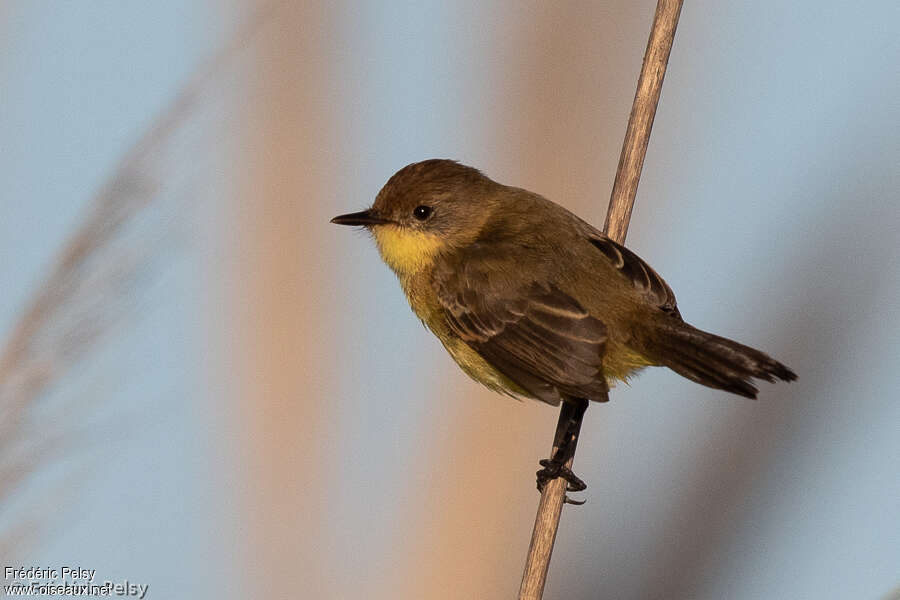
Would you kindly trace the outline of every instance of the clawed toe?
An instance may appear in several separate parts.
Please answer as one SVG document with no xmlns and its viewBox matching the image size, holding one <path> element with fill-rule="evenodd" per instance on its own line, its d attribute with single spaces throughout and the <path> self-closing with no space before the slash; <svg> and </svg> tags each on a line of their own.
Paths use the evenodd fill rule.
<svg viewBox="0 0 900 600">
<path fill-rule="evenodd" d="M 585 490 L 587 486 L 583 481 L 561 462 L 551 459 L 543 459 L 538 462 L 543 468 L 536 473 L 537 484 L 537 488 L 541 493 L 548 482 L 558 477 L 564 479 L 567 483 L 566 490 L 570 492 L 577 492 Z M 575 501 L 566 497 L 565 502 L 570 504 L 577 505 L 584 504 L 584 501 Z"/>
</svg>

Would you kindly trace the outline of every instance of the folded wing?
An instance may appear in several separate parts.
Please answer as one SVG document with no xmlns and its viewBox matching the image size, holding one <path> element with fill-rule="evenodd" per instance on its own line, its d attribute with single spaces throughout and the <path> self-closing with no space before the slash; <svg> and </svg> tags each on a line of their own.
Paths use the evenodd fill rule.
<svg viewBox="0 0 900 600">
<path fill-rule="evenodd" d="M 606 400 L 607 386 L 601 368 L 607 337 L 606 328 L 602 322 L 593 317 L 575 300 L 550 284 L 526 279 L 524 284 L 521 277 L 509 278 L 489 268 L 489 264 L 471 255 L 461 266 L 435 269 L 434 284 L 451 329 L 495 368 L 536 398 L 556 406 L 564 396 L 584 398 L 600 401 Z"/>
</svg>

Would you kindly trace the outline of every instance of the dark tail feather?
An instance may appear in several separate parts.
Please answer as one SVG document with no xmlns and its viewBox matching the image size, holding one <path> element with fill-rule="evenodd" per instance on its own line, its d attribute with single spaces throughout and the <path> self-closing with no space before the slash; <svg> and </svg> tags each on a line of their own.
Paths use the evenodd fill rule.
<svg viewBox="0 0 900 600">
<path fill-rule="evenodd" d="M 661 325 L 649 346 L 649 353 L 657 362 L 698 383 L 714 388 L 721 389 L 750 398 L 756 398 L 758 390 L 752 382 L 753 377 L 773 382 L 777 379 L 791 381 L 797 378 L 796 374 L 787 367 L 761 352 L 728 339 L 699 330 L 679 320 Z"/>
</svg>

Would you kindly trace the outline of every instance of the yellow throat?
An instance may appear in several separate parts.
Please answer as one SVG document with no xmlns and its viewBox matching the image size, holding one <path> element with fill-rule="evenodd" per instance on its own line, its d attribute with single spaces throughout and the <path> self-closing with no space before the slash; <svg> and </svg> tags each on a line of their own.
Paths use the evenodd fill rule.
<svg viewBox="0 0 900 600">
<path fill-rule="evenodd" d="M 374 227 L 373 232 L 379 251 L 383 259 L 394 272 L 402 278 L 411 276 L 430 266 L 439 250 L 443 247 L 444 241 L 438 236 L 434 234 L 418 231 L 395 225 L 389 224 Z"/>
</svg>

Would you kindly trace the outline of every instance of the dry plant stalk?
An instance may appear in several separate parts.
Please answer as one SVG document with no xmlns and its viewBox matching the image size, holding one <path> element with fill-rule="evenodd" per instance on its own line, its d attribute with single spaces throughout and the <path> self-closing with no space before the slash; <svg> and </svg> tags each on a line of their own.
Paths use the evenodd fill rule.
<svg viewBox="0 0 900 600">
<path fill-rule="evenodd" d="M 121 336 L 140 309 L 139 296 L 148 287 L 148 281 L 176 256 L 184 225 L 191 176 L 198 170 L 197 146 L 210 145 L 210 119 L 216 118 L 226 74 L 232 71 L 238 55 L 279 6 L 269 1 L 256 8 L 222 47 L 192 78 L 143 136 L 125 153 L 116 169 L 91 201 L 89 213 L 58 254 L 53 268 L 28 302 L 0 351 L 0 516 L 10 510 L 11 501 L 29 479 L 57 457 L 70 455 L 90 442 L 89 426 L 36 427 L 34 413 L 39 403 L 66 381 L 66 376 L 114 335 Z M 8 526 L 0 526 L 0 555 L 6 556 L 40 533 L 51 511 L 41 504 L 30 506 Z M 75 393 L 55 411 L 69 410 L 75 404 L 82 411 L 98 401 Z M 53 491 L 75 491 L 76 471 L 71 471 Z M 188 172 L 183 164 L 192 164 Z"/>
<path fill-rule="evenodd" d="M 615 242 L 624 243 L 666 69 L 682 5 L 683 0 L 658 0 L 657 6 L 630 116 L 609 205 L 604 231 Z M 538 600 L 542 597 L 565 496 L 567 482 L 557 477 L 545 486 L 539 504 L 518 598 L 522 600 Z M 566 464 L 570 469 L 574 460 L 574 451 L 582 418 L 576 414 L 577 424 L 573 430 L 568 422 L 573 418 L 574 405 L 564 402 L 559 416 L 551 457 L 555 453 L 562 438 L 569 429 L 575 432 L 572 442 L 573 456 Z"/>
</svg>

